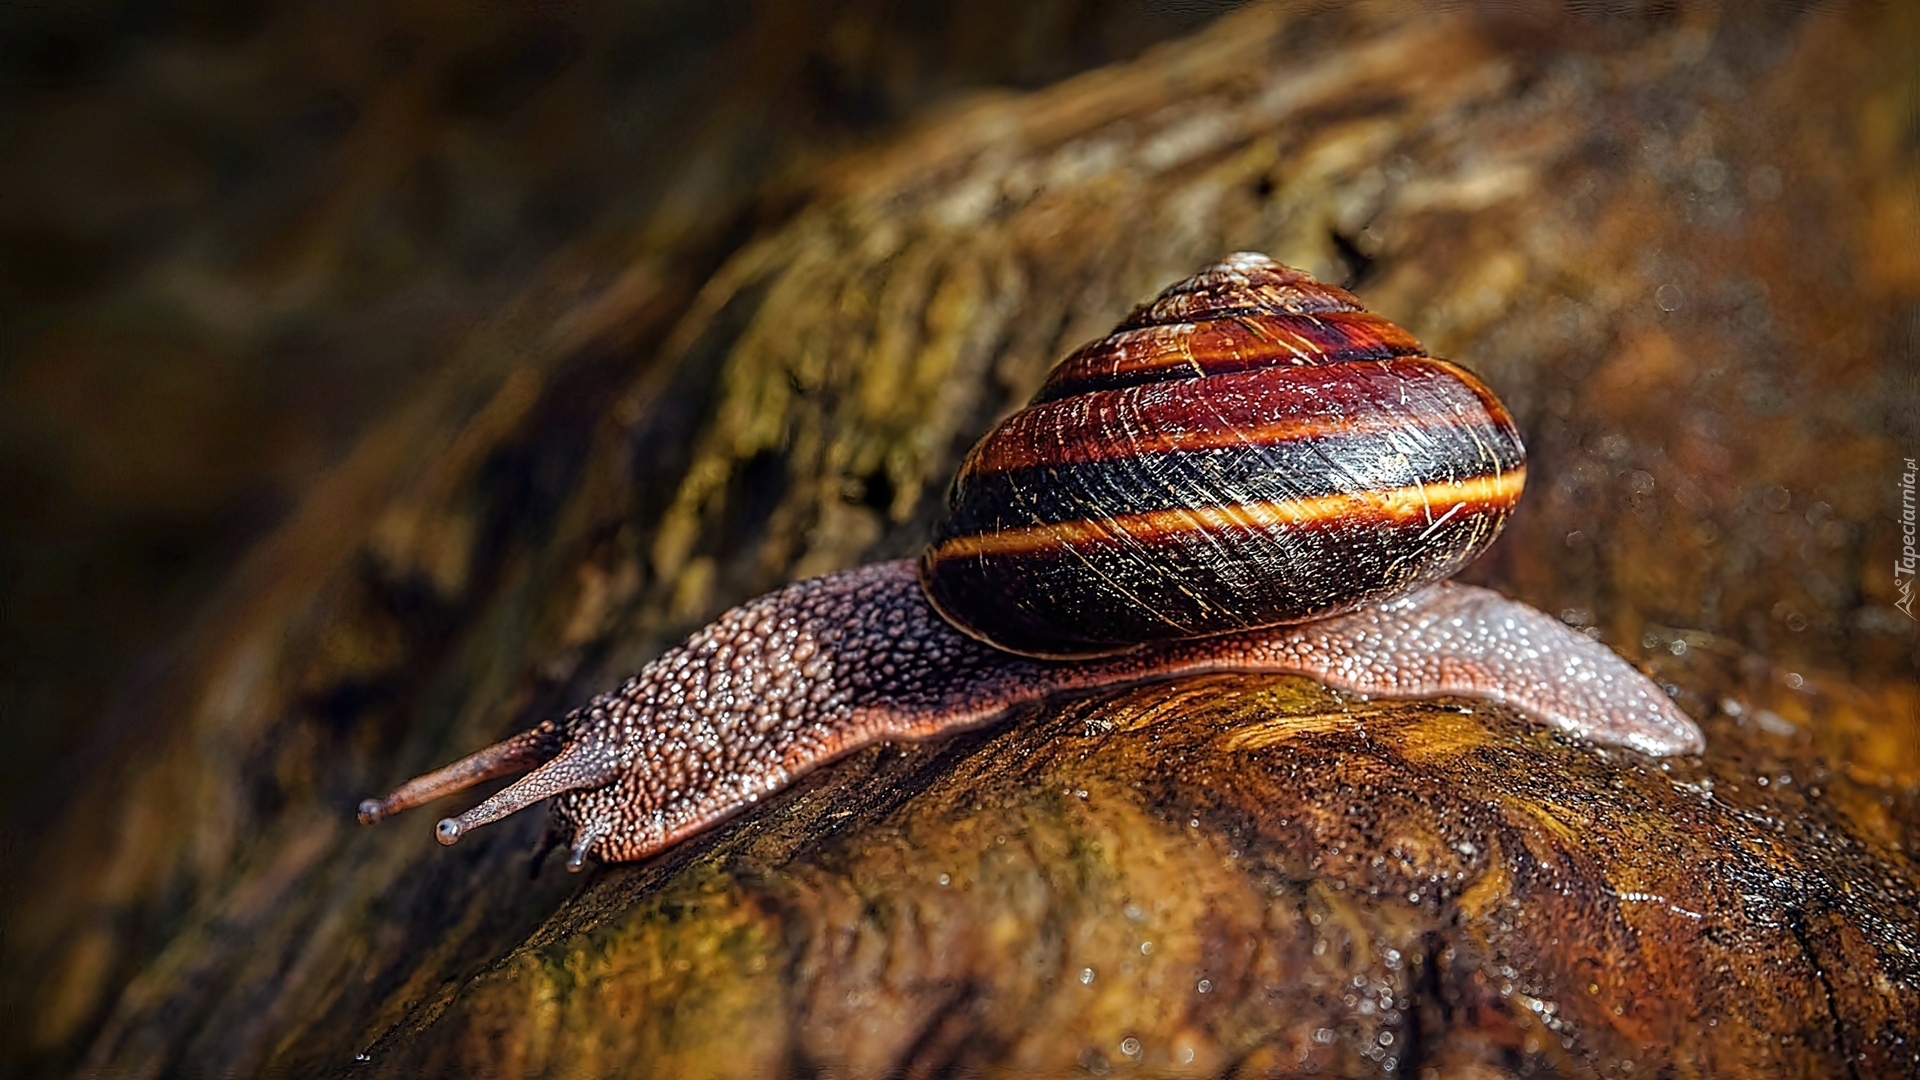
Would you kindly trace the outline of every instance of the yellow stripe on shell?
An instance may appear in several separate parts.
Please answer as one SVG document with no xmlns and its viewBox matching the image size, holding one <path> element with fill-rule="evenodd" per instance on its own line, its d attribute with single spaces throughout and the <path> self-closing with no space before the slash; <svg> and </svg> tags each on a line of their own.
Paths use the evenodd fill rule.
<svg viewBox="0 0 1920 1080">
<path fill-rule="evenodd" d="M 1284 500 L 1140 512 L 1095 521 L 1084 519 L 949 538 L 929 553 L 932 561 L 1025 553 L 1078 544 L 1109 542 L 1121 536 L 1147 541 L 1159 535 L 1203 529 L 1268 529 L 1280 526 L 1305 526 L 1355 516 L 1391 523 L 1434 522 L 1468 504 L 1512 506 L 1525 484 L 1525 466 L 1488 476 L 1420 484 L 1391 489 Z"/>
</svg>

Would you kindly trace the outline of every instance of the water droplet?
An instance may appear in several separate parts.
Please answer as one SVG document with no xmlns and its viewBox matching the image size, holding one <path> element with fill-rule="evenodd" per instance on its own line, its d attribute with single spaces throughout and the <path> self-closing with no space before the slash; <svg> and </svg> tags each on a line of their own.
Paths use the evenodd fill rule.
<svg viewBox="0 0 1920 1080">
<path fill-rule="evenodd" d="M 1679 310 L 1684 304 L 1685 300 L 1683 291 L 1675 284 L 1669 283 L 1661 285 L 1656 291 L 1655 296 L 1656 305 L 1663 311 L 1672 312 Z"/>
</svg>

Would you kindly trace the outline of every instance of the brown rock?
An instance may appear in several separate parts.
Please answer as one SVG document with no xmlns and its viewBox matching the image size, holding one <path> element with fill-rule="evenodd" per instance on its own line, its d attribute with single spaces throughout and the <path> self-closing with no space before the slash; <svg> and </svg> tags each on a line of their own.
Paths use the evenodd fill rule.
<svg viewBox="0 0 1920 1080">
<path fill-rule="evenodd" d="M 510 1074 L 973 1074 L 1004 1068 L 1044 1075 L 1132 1068 L 1173 1075 L 1511 1071 L 1815 1075 L 1851 1064 L 1866 1076 L 1908 1069 L 1920 1005 L 1916 895 L 1900 861 L 1853 842 L 1832 803 L 1776 778 L 1807 761 L 1765 761 L 1783 795 L 1739 784 L 1763 758 L 1728 724 L 1708 762 L 1663 762 L 1566 743 L 1487 705 L 1370 704 L 1346 700 L 1301 679 L 1218 677 L 1152 687 L 1036 712 L 997 733 L 936 746 L 861 755 L 768 813 L 650 866 L 605 871 L 533 937 L 445 1002 L 417 1012 L 369 1050 L 372 1071 L 392 1076 L 501 1070 Z"/>
</svg>

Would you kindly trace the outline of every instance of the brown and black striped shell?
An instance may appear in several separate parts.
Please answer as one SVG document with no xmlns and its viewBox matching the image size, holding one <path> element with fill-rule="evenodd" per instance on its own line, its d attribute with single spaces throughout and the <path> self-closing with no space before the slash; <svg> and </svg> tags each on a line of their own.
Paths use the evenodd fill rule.
<svg viewBox="0 0 1920 1080">
<path fill-rule="evenodd" d="M 920 563 L 921 581 L 932 604 L 959 629 L 1008 651 L 1043 656 L 1081 656 L 1119 651 L 1146 643 L 1315 619 L 1386 600 L 1454 573 L 1488 547 L 1520 496 L 1525 476 L 1524 447 L 1506 409 L 1476 377 L 1446 361 L 1428 357 L 1412 335 L 1361 308 L 1351 294 L 1255 254 L 1242 253 L 1202 271 L 1138 309 L 1109 336 L 1078 349 L 1055 369 L 1028 407 L 1000 424 L 971 450 L 952 487 L 948 509 Z"/>
</svg>

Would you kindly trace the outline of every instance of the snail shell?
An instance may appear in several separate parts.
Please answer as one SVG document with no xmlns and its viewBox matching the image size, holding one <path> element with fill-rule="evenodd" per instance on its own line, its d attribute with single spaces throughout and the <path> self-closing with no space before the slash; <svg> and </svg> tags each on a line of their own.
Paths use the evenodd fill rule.
<svg viewBox="0 0 1920 1080">
<path fill-rule="evenodd" d="M 1239 253 L 1170 289 L 1058 365 L 1029 406 L 1001 423 L 968 454 L 952 486 L 949 507 L 919 565 L 923 586 L 936 609 L 962 631 L 1007 651 L 1036 656 L 1098 656 L 1138 645 L 1312 620 L 1380 602 L 1451 575 L 1483 552 L 1503 525 L 1525 486 L 1525 454 L 1517 428 L 1492 392 L 1459 366 L 1430 357 L 1406 331 L 1362 309 L 1351 294 L 1256 254 Z"/>
</svg>

